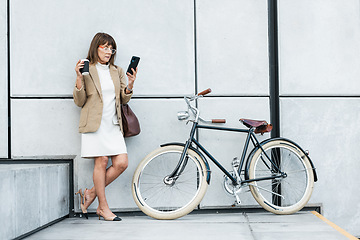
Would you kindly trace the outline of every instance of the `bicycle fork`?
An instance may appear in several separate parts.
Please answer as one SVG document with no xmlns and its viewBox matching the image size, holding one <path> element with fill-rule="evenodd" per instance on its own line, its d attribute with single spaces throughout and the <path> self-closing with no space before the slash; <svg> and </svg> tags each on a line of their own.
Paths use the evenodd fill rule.
<svg viewBox="0 0 360 240">
<path fill-rule="evenodd" d="M 176 183 L 175 182 L 184 170 L 187 164 L 188 160 L 188 156 L 187 152 L 192 142 L 192 140 L 194 136 L 197 123 L 195 122 L 194 121 L 190 135 L 189 139 L 187 140 L 183 150 L 182 154 L 178 163 L 172 173 L 165 177 L 164 182 L 165 184 L 169 185 L 173 185 Z"/>
<path fill-rule="evenodd" d="M 188 145 L 187 143 L 184 148 L 184 150 L 177 165 L 171 174 L 167 175 L 164 179 L 164 183 L 167 185 L 173 186 L 177 180 L 184 170 L 188 162 L 188 159 L 189 157 L 187 153 Z"/>
</svg>

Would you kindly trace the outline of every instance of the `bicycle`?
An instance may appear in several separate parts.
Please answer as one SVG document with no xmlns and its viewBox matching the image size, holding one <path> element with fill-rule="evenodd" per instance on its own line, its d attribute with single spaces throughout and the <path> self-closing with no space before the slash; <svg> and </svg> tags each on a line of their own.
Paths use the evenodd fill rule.
<svg viewBox="0 0 360 240">
<path fill-rule="evenodd" d="M 211 170 L 206 156 L 224 173 L 224 190 L 235 197 L 235 203 L 240 204 L 239 192 L 245 187 L 249 187 L 252 194 L 258 204 L 268 211 L 277 214 L 292 214 L 302 209 L 310 199 L 317 176 L 314 165 L 306 151 L 293 141 L 283 138 L 272 138 L 259 142 L 255 134 L 263 134 L 272 130 L 272 125 L 264 121 L 245 119 L 239 119 L 248 129 L 222 127 L 209 124 L 201 125 L 199 121 L 207 123 L 225 123 L 226 119 L 219 119 L 205 120 L 200 117 L 200 111 L 190 103 L 211 92 L 211 88 L 192 96 L 185 96 L 184 99 L 188 107 L 188 111 L 178 112 L 178 120 L 187 120 L 193 124 L 190 133 L 189 139 L 184 143 L 169 143 L 163 144 L 145 157 L 139 164 L 134 173 L 132 181 L 132 195 L 138 207 L 148 216 L 158 219 L 175 219 L 186 215 L 199 205 L 205 194 L 210 180 Z M 239 132 L 247 134 L 240 161 L 236 157 L 232 162 L 232 171 L 226 170 L 194 137 L 196 129 L 204 129 Z M 246 157 L 250 142 L 254 145 L 246 159 Z M 196 118 L 188 120 L 191 114 Z"/>
</svg>

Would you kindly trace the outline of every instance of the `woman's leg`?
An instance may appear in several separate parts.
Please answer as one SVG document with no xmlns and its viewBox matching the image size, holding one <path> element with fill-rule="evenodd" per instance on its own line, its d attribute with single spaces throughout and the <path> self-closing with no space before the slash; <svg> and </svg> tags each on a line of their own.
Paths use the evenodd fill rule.
<svg viewBox="0 0 360 240">
<path fill-rule="evenodd" d="M 105 181 L 105 186 L 109 185 L 112 182 L 120 175 L 125 171 L 128 165 L 128 155 L 126 154 L 119 154 L 121 155 L 112 156 L 112 166 L 111 166 L 106 170 Z M 95 199 L 97 195 L 96 192 L 96 188 L 94 184 L 94 187 L 85 192 L 84 191 L 86 199 L 85 206 L 87 209 Z"/>
<path fill-rule="evenodd" d="M 128 155 L 126 154 L 118 154 L 120 155 L 113 156 L 111 157 L 112 161 L 112 166 L 109 167 L 106 172 L 106 186 L 110 184 L 112 182 L 125 171 L 128 166 Z"/>
<path fill-rule="evenodd" d="M 99 204 L 99 208 L 102 209 L 108 209 L 108 205 L 106 200 L 105 191 L 106 168 L 108 163 L 108 157 L 103 156 L 105 157 L 96 157 L 95 159 L 95 163 L 94 167 L 93 176 L 94 187 L 96 190 L 96 195 L 98 196 Z"/>
</svg>

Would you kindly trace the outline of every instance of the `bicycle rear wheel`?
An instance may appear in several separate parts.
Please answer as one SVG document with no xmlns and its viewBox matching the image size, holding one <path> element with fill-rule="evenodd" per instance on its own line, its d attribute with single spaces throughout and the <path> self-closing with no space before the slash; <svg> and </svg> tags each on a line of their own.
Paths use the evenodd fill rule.
<svg viewBox="0 0 360 240">
<path fill-rule="evenodd" d="M 135 171 L 132 182 L 132 191 L 133 197 L 138 207 L 146 214 L 151 217 L 158 219 L 175 219 L 184 216 L 192 211 L 201 201 L 206 191 L 207 187 L 206 177 L 207 173 L 206 167 L 200 156 L 193 151 L 189 149 L 187 156 L 187 163 L 183 171 L 175 181 L 170 181 L 166 178 L 176 167 L 183 151 L 183 146 L 170 145 L 156 149 L 142 160 Z"/>
<path fill-rule="evenodd" d="M 273 140 L 262 145 L 265 153 L 259 148 L 253 155 L 249 168 L 249 179 L 264 178 L 279 175 L 281 171 L 287 175 L 274 179 L 251 182 L 249 186 L 252 194 L 256 201 L 265 209 L 276 214 L 292 214 L 302 209 L 310 199 L 314 184 L 314 176 L 311 164 L 306 154 L 294 144 L 285 140 Z M 269 156 L 274 164 L 269 161 L 266 155 Z"/>
</svg>

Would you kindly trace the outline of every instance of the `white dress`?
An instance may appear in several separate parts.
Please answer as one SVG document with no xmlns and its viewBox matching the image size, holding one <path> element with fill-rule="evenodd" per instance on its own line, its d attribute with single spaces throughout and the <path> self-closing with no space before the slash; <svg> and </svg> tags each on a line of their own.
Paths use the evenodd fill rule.
<svg viewBox="0 0 360 240">
<path fill-rule="evenodd" d="M 96 67 L 99 77 L 101 85 L 103 105 L 103 110 L 101 122 L 99 129 L 95 132 L 89 133 L 82 133 L 81 142 L 81 157 L 87 157 L 110 156 L 127 153 L 125 142 L 117 120 L 116 112 L 115 95 L 115 90 L 113 82 L 110 75 L 109 66 L 98 63 L 97 62 Z"/>
</svg>

